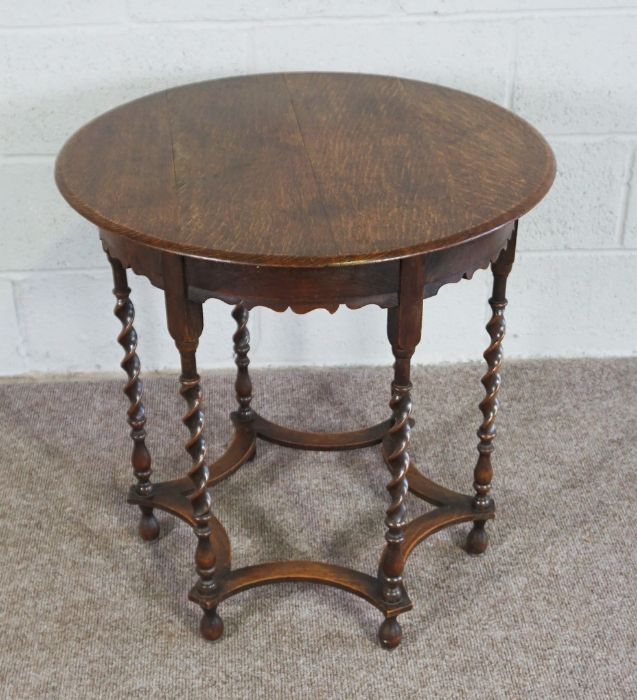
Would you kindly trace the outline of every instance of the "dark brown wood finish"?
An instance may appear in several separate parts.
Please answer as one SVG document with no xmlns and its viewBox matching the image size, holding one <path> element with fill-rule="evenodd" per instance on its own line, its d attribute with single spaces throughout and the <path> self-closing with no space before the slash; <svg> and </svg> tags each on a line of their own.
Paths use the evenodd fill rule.
<svg viewBox="0 0 637 700">
<path fill-rule="evenodd" d="M 501 380 L 500 371 L 503 355 L 502 344 L 506 328 L 504 314 L 507 303 L 506 294 L 506 283 L 514 261 L 517 234 L 516 230 L 505 248 L 492 266 L 493 278 L 493 292 L 489 301 L 492 311 L 492 316 L 486 328 L 492 342 L 483 354 L 489 368 L 481 380 L 487 394 L 480 404 L 483 420 L 477 432 L 479 439 L 478 449 L 479 455 L 474 472 L 474 487 L 476 494 L 473 503 L 476 512 L 483 512 L 493 507 L 493 499 L 490 493 L 493 470 L 491 458 L 494 448 L 496 429 L 495 421 L 499 405 L 498 396 Z M 482 554 L 488 546 L 488 536 L 485 529 L 485 520 L 477 519 L 467 539 L 467 549 L 472 554 Z"/>
<path fill-rule="evenodd" d="M 252 396 L 252 385 L 248 368 L 249 364 L 250 336 L 247 326 L 249 317 L 249 313 L 246 307 L 240 302 L 233 310 L 232 315 L 237 325 L 237 330 L 233 336 L 235 364 L 237 368 L 235 387 L 237 402 L 239 407 L 235 417 L 240 421 L 252 421 L 253 413 L 251 406 Z"/>
<path fill-rule="evenodd" d="M 400 78 L 345 74 L 310 73 L 248 76 L 195 84 L 169 90 L 120 107 L 91 122 L 70 139 L 58 157 L 56 176 L 59 187 L 72 206 L 98 226 L 162 250 L 209 259 L 282 267 L 314 267 L 395 259 L 446 248 L 512 222 L 535 205 L 548 190 L 554 175 L 554 159 L 544 139 L 523 120 L 494 104 L 459 91 Z"/>
<path fill-rule="evenodd" d="M 409 489 L 408 472 L 411 460 L 408 451 L 411 431 L 410 418 L 412 407 L 411 397 L 410 362 L 420 338 L 423 305 L 424 271 L 423 260 L 419 257 L 402 259 L 400 269 L 398 306 L 391 308 L 388 313 L 388 336 L 395 359 L 390 405 L 392 412 L 392 423 L 383 442 L 383 455 L 391 474 L 391 479 L 387 486 L 391 501 L 387 510 L 385 539 L 387 544 L 381 563 L 379 575 L 382 581 L 383 598 L 388 602 L 395 602 L 405 594 L 402 578 L 405 561 L 402 549 L 405 536 L 406 516 L 405 500 Z M 395 617 L 387 617 L 379 629 L 379 640 L 384 647 L 393 648 L 400 643 L 402 635 L 401 628 Z"/>
<path fill-rule="evenodd" d="M 180 393 L 187 403 L 187 411 L 182 420 L 190 434 L 185 447 L 193 463 L 188 473 L 194 489 L 186 494 L 191 503 L 194 523 L 193 529 L 198 541 L 195 553 L 195 564 L 199 578 L 196 587 L 201 597 L 208 597 L 216 590 L 217 584 L 215 580 L 216 554 L 211 542 L 211 500 L 208 488 L 209 474 L 206 453 L 207 449 L 203 434 L 204 416 L 202 408 L 203 399 L 200 378 L 197 371 L 196 352 L 203 327 L 203 313 L 201 304 L 190 301 L 187 297 L 187 287 L 184 271 L 183 259 L 177 255 L 163 254 L 163 271 L 168 329 L 179 351 L 181 360 Z M 223 633 L 223 625 L 215 609 L 206 609 L 201 622 L 201 634 L 212 641 Z"/>
<path fill-rule="evenodd" d="M 133 488 L 136 493 L 143 497 L 147 497 L 152 493 L 153 487 L 150 478 L 152 474 L 151 457 L 145 442 L 146 436 L 146 419 L 145 410 L 142 400 L 143 386 L 140 377 L 140 362 L 137 352 L 137 333 L 133 325 L 135 316 L 134 307 L 130 297 L 126 271 L 119 261 L 107 254 L 112 269 L 114 282 L 113 294 L 116 298 L 115 315 L 120 321 L 123 327 L 117 338 L 125 353 L 121 366 L 127 374 L 128 380 L 124 388 L 124 392 L 130 403 L 127 415 L 133 447 L 131 461 L 137 482 Z M 153 509 L 144 505 L 140 505 L 141 515 L 138 531 L 143 540 L 155 540 L 159 534 L 159 525 L 153 513 Z"/>
<path fill-rule="evenodd" d="M 276 424 L 258 415 L 254 415 L 253 428 L 259 437 L 267 441 L 287 447 L 320 451 L 336 451 L 356 449 L 373 445 L 380 443 L 393 423 L 391 418 L 368 428 L 349 432 L 335 433 L 297 431 Z"/>
<path fill-rule="evenodd" d="M 500 375 L 506 280 L 513 263 L 518 218 L 538 202 L 550 187 L 556 167 L 548 145 L 531 126 L 494 104 L 448 88 L 389 77 L 316 73 L 249 76 L 183 86 L 122 106 L 88 124 L 69 140 L 58 158 L 55 179 L 70 204 L 100 228 L 100 235 L 113 269 L 127 384 L 135 483 L 127 499 L 142 509 L 141 537 L 155 539 L 159 529 L 152 510 L 162 509 L 190 524 L 196 536 L 195 564 L 199 579 L 188 596 L 203 609 L 201 632 L 206 639 L 217 639 L 224 631 L 217 608 L 224 599 L 249 588 L 283 581 L 310 581 L 338 587 L 368 600 L 384 614 L 378 638 L 388 650 L 400 644 L 402 632 L 397 616 L 412 607 L 402 578 L 409 554 L 428 536 L 451 524 L 474 522 L 466 547 L 475 554 L 487 547 L 485 522 L 494 517 L 491 462 Z M 382 443 L 382 454 L 389 471 L 386 541 L 376 575 L 313 561 L 267 562 L 233 570 L 229 537 L 211 510 L 210 488 L 254 458 L 259 438 L 288 447 L 312 450 L 348 450 Z M 372 303 L 388 310 L 388 336 L 395 359 L 389 418 L 375 426 L 343 433 L 302 432 L 270 422 L 253 410 L 249 360 L 248 310 L 258 305 L 303 313 L 319 308 L 335 311 L 341 303 L 355 309 Z M 491 264 L 494 276 L 485 390 L 473 496 L 457 493 L 433 482 L 419 471 L 409 452 L 411 400 L 410 360 L 420 339 L 423 299 Z M 151 484 L 134 318 L 125 268 L 145 276 L 165 293 L 168 327 L 181 356 L 180 392 L 185 400 L 191 470 L 181 479 Z M 230 413 L 234 434 L 225 452 L 209 464 L 203 433 L 202 389 L 195 356 L 203 325 L 202 304 L 211 297 L 233 305 L 237 410 Z M 407 492 L 433 505 L 434 509 L 408 522 L 406 507 Z"/>
</svg>

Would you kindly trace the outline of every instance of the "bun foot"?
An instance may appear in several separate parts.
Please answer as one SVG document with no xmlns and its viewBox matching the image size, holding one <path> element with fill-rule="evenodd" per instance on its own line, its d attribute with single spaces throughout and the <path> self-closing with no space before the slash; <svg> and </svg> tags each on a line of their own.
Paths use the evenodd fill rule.
<svg viewBox="0 0 637 700">
<path fill-rule="evenodd" d="M 218 639 L 222 636 L 224 629 L 223 621 L 216 611 L 216 607 L 205 611 L 200 624 L 200 631 L 203 638 L 210 641 L 214 641 Z"/>
<path fill-rule="evenodd" d="M 485 528 L 485 521 L 475 521 L 472 529 L 467 537 L 466 544 L 466 549 L 469 554 L 474 555 L 480 555 L 484 553 L 488 547 L 489 541 L 488 535 Z"/>
<path fill-rule="evenodd" d="M 400 643 L 402 639 L 402 629 L 396 617 L 387 617 L 381 624 L 379 628 L 378 635 L 379 640 L 382 647 L 389 650 L 396 648 Z"/>
<path fill-rule="evenodd" d="M 142 513 L 139 524 L 138 531 L 141 538 L 145 541 L 153 541 L 158 537 L 160 530 L 159 524 L 151 508 L 147 509 L 142 509 Z"/>
</svg>

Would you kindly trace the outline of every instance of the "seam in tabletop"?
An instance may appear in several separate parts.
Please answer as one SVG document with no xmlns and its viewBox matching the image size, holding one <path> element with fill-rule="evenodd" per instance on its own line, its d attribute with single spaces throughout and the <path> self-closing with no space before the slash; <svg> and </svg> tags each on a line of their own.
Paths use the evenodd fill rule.
<svg viewBox="0 0 637 700">
<path fill-rule="evenodd" d="M 306 157 L 308 163 L 315 183 L 324 217 L 326 221 L 328 230 L 333 241 L 336 245 L 337 243 L 325 205 L 322 189 L 309 153 L 303 132 L 300 123 L 298 115 L 287 80 L 287 75 L 283 73 L 281 74 L 298 130 Z"/>
<path fill-rule="evenodd" d="M 172 169 L 175 189 L 176 223 L 178 233 L 181 233 L 181 207 L 179 197 L 179 187 L 176 169 L 176 167 L 173 128 L 170 116 L 170 104 L 168 94 L 169 90 L 164 90 L 164 96 L 168 131 L 170 140 Z"/>
</svg>

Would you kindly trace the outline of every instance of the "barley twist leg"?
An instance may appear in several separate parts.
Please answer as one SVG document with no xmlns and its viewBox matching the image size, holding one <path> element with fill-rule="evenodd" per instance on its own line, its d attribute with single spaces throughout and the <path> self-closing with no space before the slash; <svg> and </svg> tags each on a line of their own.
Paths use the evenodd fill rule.
<svg viewBox="0 0 637 700">
<path fill-rule="evenodd" d="M 403 549 L 406 521 L 406 497 L 409 489 L 407 475 L 410 462 L 409 447 L 411 433 L 410 416 L 412 410 L 410 367 L 413 354 L 420 339 L 422 317 L 424 272 L 421 259 L 416 258 L 401 260 L 399 304 L 388 311 L 388 335 L 395 360 L 390 405 L 392 412 L 392 424 L 383 442 L 383 455 L 391 476 L 387 487 L 390 497 L 390 503 L 386 511 L 386 545 L 379 568 L 380 587 L 383 598 L 389 605 L 398 603 L 406 593 L 403 581 L 405 558 Z M 389 650 L 398 646 L 402 637 L 401 627 L 395 615 L 388 614 L 380 626 L 378 635 L 381 645 Z"/>
<path fill-rule="evenodd" d="M 477 432 L 479 438 L 478 449 L 479 455 L 474 471 L 474 488 L 476 493 L 473 502 L 475 512 L 483 512 L 493 508 L 493 498 L 491 494 L 491 484 L 493 476 L 492 457 L 496 432 L 495 421 L 499 406 L 498 395 L 501 383 L 501 368 L 503 355 L 502 344 L 505 333 L 505 323 L 504 312 L 507 304 L 506 291 L 507 278 L 512 268 L 514 257 L 516 237 L 515 232 L 508 245 L 492 265 L 493 279 L 493 292 L 489 301 L 492 311 L 492 315 L 486 327 L 491 342 L 483 355 L 487 364 L 487 371 L 481 380 L 485 390 L 485 396 L 479 406 L 483 416 L 483 420 Z M 486 520 L 476 519 L 468 536 L 466 546 L 470 554 L 483 554 L 488 546 L 488 535 L 485 528 Z"/>
<path fill-rule="evenodd" d="M 203 401 L 200 377 L 197 372 L 195 351 L 181 351 L 180 393 L 188 405 L 187 411 L 182 420 L 191 434 L 186 444 L 186 450 L 191 457 L 192 463 L 189 472 L 194 488 L 188 497 L 192 504 L 195 523 L 193 530 L 197 538 L 197 544 L 195 552 L 195 565 L 199 579 L 196 585 L 201 595 L 212 594 L 216 591 L 215 575 L 216 557 L 210 541 L 211 498 L 207 486 L 209 471 L 206 459 L 207 447 L 203 436 L 204 418 L 202 407 Z M 212 640 L 217 639 L 223 632 L 223 622 L 215 610 L 205 610 L 200 629 L 203 637 Z"/>
<path fill-rule="evenodd" d="M 125 353 L 120 365 L 129 377 L 123 390 L 130 403 L 126 416 L 130 427 L 130 435 L 133 442 L 131 461 L 136 481 L 135 489 L 141 496 L 149 496 L 152 492 L 152 485 L 150 479 L 152 472 L 150 455 L 145 443 L 146 435 L 145 425 L 146 421 L 145 410 L 142 401 L 143 386 L 140 377 L 140 362 L 137 352 L 138 337 L 134 325 L 135 313 L 127 281 L 126 271 L 120 262 L 107 254 L 112 269 L 114 284 L 113 292 L 116 298 L 114 313 L 123 325 L 117 339 Z M 159 534 L 159 525 L 151 507 L 140 506 L 141 514 L 138 530 L 143 540 L 150 541 L 156 539 Z"/>
<path fill-rule="evenodd" d="M 212 640 L 219 638 L 223 632 L 223 623 L 216 611 L 216 606 L 209 605 L 217 594 L 216 567 L 216 555 L 211 540 L 211 497 L 207 487 L 210 474 L 206 454 L 206 443 L 203 435 L 204 419 L 201 381 L 197 370 L 196 353 L 203 328 L 203 304 L 189 300 L 183 258 L 170 254 L 163 254 L 162 262 L 168 329 L 176 344 L 181 360 L 180 393 L 188 405 L 182 420 L 190 434 L 185 446 L 191 460 L 191 466 L 188 474 L 193 487 L 187 496 L 192 503 L 193 530 L 197 540 L 195 552 L 195 565 L 198 578 L 196 585 L 198 602 L 204 611 L 200 626 L 202 637 Z"/>
</svg>

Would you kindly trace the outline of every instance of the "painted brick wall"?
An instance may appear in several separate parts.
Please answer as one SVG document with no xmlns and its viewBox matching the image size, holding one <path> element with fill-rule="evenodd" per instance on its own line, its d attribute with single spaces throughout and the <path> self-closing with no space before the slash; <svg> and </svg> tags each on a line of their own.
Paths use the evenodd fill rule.
<svg viewBox="0 0 637 700">
<path fill-rule="evenodd" d="M 52 175 L 54 155 L 71 132 L 92 117 L 124 101 L 167 86 L 224 75 L 281 70 L 328 69 L 404 75 L 468 90 L 507 106 L 537 125 L 550 138 L 559 162 L 558 179 L 547 201 L 521 223 L 519 260 L 510 281 L 507 356 L 629 355 L 637 353 L 637 178 L 634 171 L 637 140 L 637 0 L 267 0 L 0 0 L 0 374 L 114 369 L 119 359 L 109 271 L 93 229 L 66 206 L 55 190 Z M 258 310 L 252 318 L 253 359 L 256 364 L 389 363 L 383 311 L 370 307 L 360 311 L 339 310 L 334 317 L 320 311 L 301 317 Z M 486 341 L 488 274 L 479 272 L 473 281 L 446 288 L 425 306 L 425 332 L 416 360 L 426 362 L 479 358 Z M 132 279 L 145 368 L 175 367 L 176 353 L 164 330 L 162 295 L 144 280 Z M 206 306 L 207 327 L 201 352 L 201 366 L 216 367 L 231 364 L 229 308 L 213 301 Z"/>
</svg>

